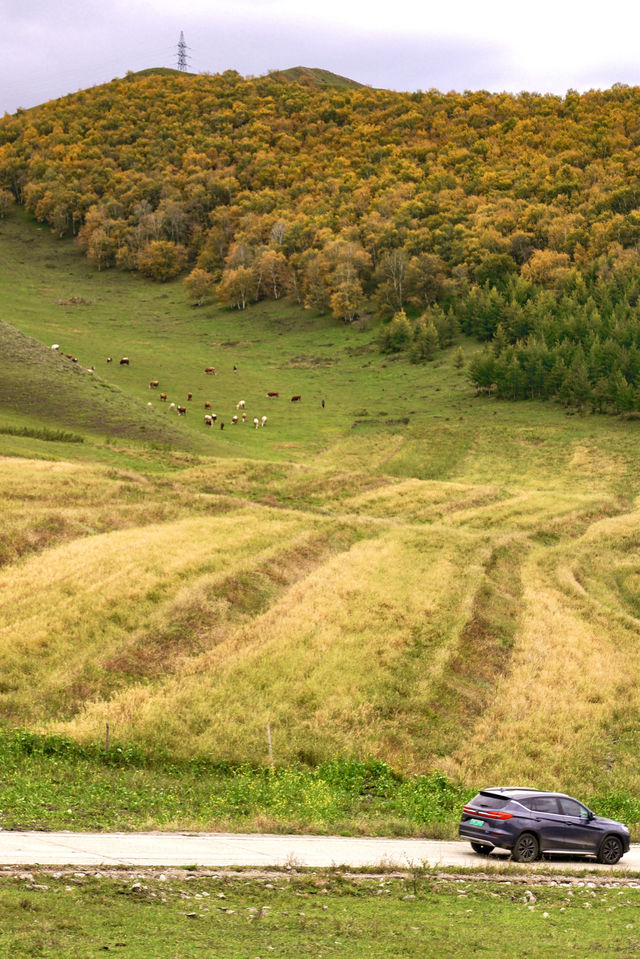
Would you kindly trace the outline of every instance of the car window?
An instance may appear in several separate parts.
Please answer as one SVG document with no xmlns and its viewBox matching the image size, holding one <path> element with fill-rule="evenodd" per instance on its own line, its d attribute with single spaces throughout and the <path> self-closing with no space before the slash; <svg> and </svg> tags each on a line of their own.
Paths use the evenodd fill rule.
<svg viewBox="0 0 640 959">
<path fill-rule="evenodd" d="M 474 806 L 475 808 L 488 809 L 500 809 L 510 801 L 508 798 L 503 798 L 485 795 L 480 793 L 472 800 L 470 805 Z"/>
<path fill-rule="evenodd" d="M 589 815 L 588 810 L 577 801 L 567 798 L 560 798 L 559 801 L 561 809 L 563 815 L 567 815 L 575 818 L 588 819 Z"/>
<path fill-rule="evenodd" d="M 522 800 L 522 804 L 533 811 L 544 812 L 555 814 L 559 814 L 559 810 L 556 798 L 551 796 L 538 796 Z"/>
</svg>

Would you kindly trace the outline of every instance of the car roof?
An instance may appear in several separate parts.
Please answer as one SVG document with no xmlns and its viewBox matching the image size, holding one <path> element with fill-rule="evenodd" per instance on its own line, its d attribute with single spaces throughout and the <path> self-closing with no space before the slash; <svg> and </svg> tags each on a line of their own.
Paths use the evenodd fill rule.
<svg viewBox="0 0 640 959">
<path fill-rule="evenodd" d="M 540 790 L 530 787 L 490 787 L 479 790 L 481 794 L 497 797 L 506 797 L 512 799 L 518 799 L 537 795 L 570 798 L 566 794 L 557 792 Z"/>
</svg>

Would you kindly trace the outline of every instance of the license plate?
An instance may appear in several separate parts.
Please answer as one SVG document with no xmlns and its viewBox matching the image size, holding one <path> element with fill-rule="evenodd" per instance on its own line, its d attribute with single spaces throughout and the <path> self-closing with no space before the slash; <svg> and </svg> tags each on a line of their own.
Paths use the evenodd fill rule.
<svg viewBox="0 0 640 959">
<path fill-rule="evenodd" d="M 485 826 L 485 822 L 481 820 L 475 819 L 470 819 L 468 824 L 472 826 L 480 827 L 484 827 Z"/>
</svg>

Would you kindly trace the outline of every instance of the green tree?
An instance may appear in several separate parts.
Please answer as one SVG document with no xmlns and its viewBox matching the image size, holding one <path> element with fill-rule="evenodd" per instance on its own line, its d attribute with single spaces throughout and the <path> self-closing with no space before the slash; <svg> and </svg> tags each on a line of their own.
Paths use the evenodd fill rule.
<svg viewBox="0 0 640 959">
<path fill-rule="evenodd" d="M 453 359 L 453 365 L 456 370 L 461 371 L 464 366 L 466 362 L 464 352 L 461 346 L 458 346 L 454 354 Z"/>
<path fill-rule="evenodd" d="M 413 338 L 413 329 L 403 309 L 396 313 L 384 331 L 381 338 L 381 348 L 383 352 L 390 353 L 400 352 L 408 348 Z"/>
<path fill-rule="evenodd" d="M 423 318 L 418 324 L 411 348 L 410 355 L 413 362 L 432 361 L 440 348 L 440 342 L 437 329 L 432 320 L 426 322 Z"/>
</svg>

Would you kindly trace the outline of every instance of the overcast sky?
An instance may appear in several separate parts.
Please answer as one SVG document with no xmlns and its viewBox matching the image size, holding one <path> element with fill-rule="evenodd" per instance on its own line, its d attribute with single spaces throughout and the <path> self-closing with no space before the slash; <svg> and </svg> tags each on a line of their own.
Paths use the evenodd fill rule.
<svg viewBox="0 0 640 959">
<path fill-rule="evenodd" d="M 613 83 L 640 84 L 640 5 L 629 0 L 610 0 L 596 4 L 588 0 L 538 0 L 532 3 L 502 0 L 486 0 L 431 3 L 427 0 L 323 0 L 305 5 L 303 0 L 33 0 L 0 0 L 0 113 L 11 112 L 148 67 L 177 65 L 177 43 L 183 30 L 193 72 L 217 73 L 231 68 L 246 76 L 300 65 L 323 68 L 373 86 L 402 90 L 470 90 L 555 92 L 610 87 Z"/>
</svg>

